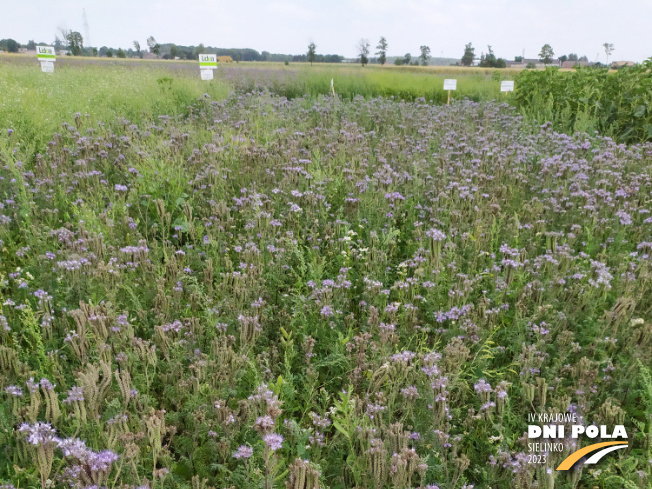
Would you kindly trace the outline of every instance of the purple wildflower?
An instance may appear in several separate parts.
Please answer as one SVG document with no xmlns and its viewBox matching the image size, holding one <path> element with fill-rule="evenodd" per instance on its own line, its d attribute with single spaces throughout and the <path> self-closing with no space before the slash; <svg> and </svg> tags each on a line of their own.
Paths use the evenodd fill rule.
<svg viewBox="0 0 652 489">
<path fill-rule="evenodd" d="M 284 440 L 283 436 L 275 433 L 271 433 L 264 436 L 263 439 L 264 441 L 273 452 L 281 448 Z"/>
<path fill-rule="evenodd" d="M 253 454 L 253 448 L 250 447 L 245 445 L 241 445 L 233 454 L 233 457 L 237 459 L 244 459 L 246 460 L 250 458 Z"/>
</svg>

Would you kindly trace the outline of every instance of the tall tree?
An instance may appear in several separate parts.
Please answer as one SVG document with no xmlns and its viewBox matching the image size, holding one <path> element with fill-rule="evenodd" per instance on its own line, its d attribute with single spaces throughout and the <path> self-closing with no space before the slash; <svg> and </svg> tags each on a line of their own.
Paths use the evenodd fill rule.
<svg viewBox="0 0 652 489">
<path fill-rule="evenodd" d="M 571 61 L 578 61 L 578 55 L 575 53 L 570 53 L 568 56 L 568 60 Z"/>
<path fill-rule="evenodd" d="M 379 50 L 375 54 L 379 56 L 378 58 L 378 62 L 382 65 L 386 64 L 386 58 L 387 48 L 388 46 L 387 41 L 385 37 L 381 37 L 377 46 L 375 48 Z"/>
<path fill-rule="evenodd" d="M 311 42 L 308 46 L 307 59 L 310 63 L 312 65 L 315 60 L 316 54 L 316 46 L 314 42 Z"/>
<path fill-rule="evenodd" d="M 481 67 L 496 67 L 496 63 L 497 61 L 494 53 L 492 49 L 491 45 L 488 45 L 488 54 L 486 55 L 482 54 L 481 59 L 479 65 Z"/>
<path fill-rule="evenodd" d="M 133 43 L 134 48 L 137 54 L 141 59 L 142 57 L 142 55 L 140 43 L 136 40 L 134 40 Z"/>
<path fill-rule="evenodd" d="M 2 50 L 6 51 L 10 53 L 18 53 L 19 51 L 19 46 L 18 42 L 13 39 L 9 38 L 10 39 L 4 39 L 0 40 L 0 50 Z"/>
<path fill-rule="evenodd" d="M 363 68 L 368 63 L 368 59 L 370 46 L 369 40 L 362 38 L 358 43 L 357 48 L 360 62 Z"/>
<path fill-rule="evenodd" d="M 83 49 L 83 38 L 81 34 L 76 31 L 69 31 L 66 37 L 70 51 L 73 56 L 81 56 Z"/>
<path fill-rule="evenodd" d="M 545 65 L 551 64 L 554 56 L 554 52 L 552 48 L 549 44 L 544 44 L 546 45 L 542 46 L 541 51 L 539 54 L 539 58 L 541 62 Z"/>
<path fill-rule="evenodd" d="M 173 60 L 178 56 L 178 49 L 176 45 L 174 44 L 172 44 L 170 48 L 170 59 Z"/>
<path fill-rule="evenodd" d="M 411 59 L 411 55 L 410 53 L 406 53 L 403 60 L 403 64 L 406 65 L 410 65 Z"/>
<path fill-rule="evenodd" d="M 160 46 L 157 42 L 155 38 L 151 35 L 147 40 L 147 44 L 151 53 L 155 54 L 158 57 L 160 53 Z"/>
<path fill-rule="evenodd" d="M 461 64 L 468 67 L 472 65 L 475 57 L 475 48 L 473 48 L 472 43 L 467 43 L 465 47 L 464 53 L 461 59 Z"/>
<path fill-rule="evenodd" d="M 420 48 L 421 53 L 419 57 L 422 66 L 426 66 L 428 63 L 428 59 L 430 58 L 430 54 L 431 50 L 430 50 L 429 46 L 423 45 Z"/>
<path fill-rule="evenodd" d="M 607 67 L 609 64 L 609 58 L 613 52 L 615 48 L 613 43 L 604 43 L 603 46 L 604 47 L 607 58 Z"/>
</svg>

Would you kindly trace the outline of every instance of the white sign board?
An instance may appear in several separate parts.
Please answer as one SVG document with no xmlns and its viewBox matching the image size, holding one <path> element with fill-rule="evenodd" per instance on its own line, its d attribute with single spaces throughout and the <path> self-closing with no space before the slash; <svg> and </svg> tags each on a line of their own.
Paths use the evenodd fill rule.
<svg viewBox="0 0 652 489">
<path fill-rule="evenodd" d="M 42 60 L 41 65 L 42 72 L 49 73 L 53 73 L 54 71 L 54 63 L 51 61 L 43 61 Z"/>
<path fill-rule="evenodd" d="M 56 60 L 56 53 L 54 47 L 50 46 L 36 46 L 37 59 L 40 61 L 44 61 L 55 62 Z"/>
<path fill-rule="evenodd" d="M 456 90 L 457 79 L 445 79 L 443 89 L 446 90 Z"/>
<path fill-rule="evenodd" d="M 213 78 L 213 73 L 212 69 L 202 69 L 200 70 L 201 74 L 201 79 L 204 80 L 212 80 Z"/>
<path fill-rule="evenodd" d="M 217 56 L 214 54 L 200 54 L 199 57 L 200 69 L 205 70 L 213 70 L 217 68 Z"/>
<path fill-rule="evenodd" d="M 514 91 L 514 81 L 502 81 L 501 84 L 501 92 L 505 92 Z"/>
</svg>

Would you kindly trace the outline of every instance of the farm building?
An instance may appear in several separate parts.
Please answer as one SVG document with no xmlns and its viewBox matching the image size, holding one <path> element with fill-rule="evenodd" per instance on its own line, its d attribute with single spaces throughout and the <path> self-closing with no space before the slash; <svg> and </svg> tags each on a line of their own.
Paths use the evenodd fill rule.
<svg viewBox="0 0 652 489">
<path fill-rule="evenodd" d="M 539 59 L 524 59 L 520 62 L 512 61 L 507 61 L 507 68 L 526 68 L 529 64 L 533 64 L 536 68 L 555 67 L 560 67 L 561 65 L 559 59 L 553 59 L 550 63 L 546 65 Z"/>
<path fill-rule="evenodd" d="M 577 66 L 585 67 L 590 65 L 592 64 L 587 61 L 581 60 L 577 60 L 573 61 L 567 60 L 569 61 L 565 61 L 561 64 L 561 68 L 567 69 L 571 69 L 576 67 Z"/>
<path fill-rule="evenodd" d="M 620 68 L 626 66 L 633 66 L 636 64 L 632 61 L 615 61 L 611 63 L 611 67 L 614 68 Z"/>
</svg>

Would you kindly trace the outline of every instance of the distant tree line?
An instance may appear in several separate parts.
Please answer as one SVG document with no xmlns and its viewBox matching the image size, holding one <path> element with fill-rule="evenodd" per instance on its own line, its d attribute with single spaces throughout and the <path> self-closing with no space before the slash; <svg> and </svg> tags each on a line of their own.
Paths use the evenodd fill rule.
<svg viewBox="0 0 652 489">
<path fill-rule="evenodd" d="M 196 60 L 200 54 L 215 54 L 219 56 L 230 57 L 234 62 L 245 61 L 295 62 L 323 63 L 341 63 L 346 57 L 335 54 L 319 54 L 314 42 L 309 43 L 307 54 L 283 54 L 266 51 L 259 52 L 249 48 L 222 48 L 200 45 L 183 46 L 170 43 L 159 44 L 153 36 L 146 38 L 147 49 L 143 50 L 139 41 L 133 41 L 133 48 L 126 49 L 103 46 L 99 48 L 84 46 L 84 38 L 79 32 L 61 28 L 52 43 L 36 42 L 31 40 L 26 44 L 22 45 L 13 39 L 0 39 L 0 50 L 17 54 L 22 47 L 34 52 L 37 45 L 52 45 L 58 50 L 74 56 L 101 56 L 123 58 L 142 58 L 147 50 L 158 58 Z M 505 59 L 496 57 L 490 44 L 487 53 L 483 53 L 477 58 L 472 43 L 465 44 L 462 58 L 453 64 L 472 67 L 478 61 L 477 65 L 481 67 L 504 68 L 508 65 Z M 357 60 L 363 67 L 370 63 L 384 65 L 388 60 L 387 52 L 388 44 L 386 37 L 381 37 L 376 48 L 375 57 L 370 57 L 370 42 L 366 39 L 360 39 L 356 46 Z M 431 50 L 429 46 L 421 45 L 419 57 L 413 58 L 409 52 L 402 57 L 392 57 L 395 65 L 420 65 L 425 66 L 429 64 Z M 554 55 L 552 47 L 546 43 L 539 54 L 539 60 L 546 65 L 552 63 Z M 574 61 L 589 63 L 587 57 L 571 53 L 559 57 L 559 62 Z M 608 60 L 614 50 L 613 43 L 603 43 Z M 516 63 L 522 62 L 522 56 L 514 56 Z M 591 63 L 595 67 L 602 67 L 601 63 Z M 531 63 L 526 67 L 533 68 L 535 64 Z"/>
<path fill-rule="evenodd" d="M 5 51 L 11 53 L 18 53 L 20 48 L 25 48 L 31 51 L 35 50 L 37 45 L 52 45 L 58 50 L 74 56 L 93 56 L 125 58 L 143 58 L 145 51 L 154 54 L 157 58 L 168 59 L 175 59 L 196 60 L 199 54 L 215 54 L 219 56 L 229 56 L 235 61 L 309 62 L 308 56 L 304 54 L 281 54 L 264 51 L 260 52 L 249 48 L 222 48 L 200 45 L 183 46 L 170 43 L 158 43 L 154 37 L 150 36 L 147 40 L 147 47 L 143 49 L 139 41 L 133 41 L 133 46 L 126 49 L 106 46 L 98 47 L 86 47 L 82 36 L 79 32 L 60 29 L 60 32 L 51 43 L 29 41 L 26 45 L 22 45 L 13 39 L 0 39 L 0 51 Z M 315 54 L 311 62 L 318 63 L 339 63 L 344 60 L 344 56 L 333 54 Z"/>
</svg>

